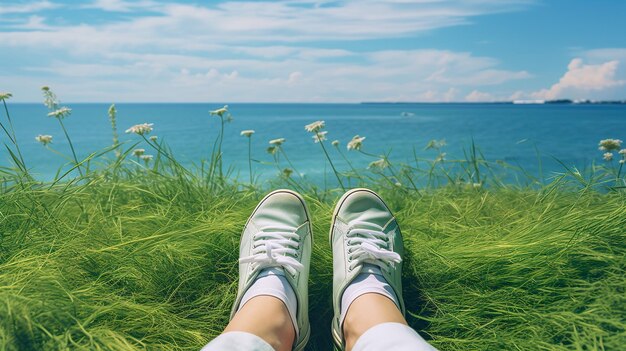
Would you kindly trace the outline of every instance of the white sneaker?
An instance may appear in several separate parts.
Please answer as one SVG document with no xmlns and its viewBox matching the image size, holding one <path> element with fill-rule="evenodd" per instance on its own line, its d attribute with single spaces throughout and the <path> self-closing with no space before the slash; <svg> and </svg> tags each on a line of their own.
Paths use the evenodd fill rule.
<svg viewBox="0 0 626 351">
<path fill-rule="evenodd" d="M 336 206 L 330 231 L 330 241 L 333 252 L 333 305 L 335 313 L 332 322 L 332 331 L 333 339 L 337 347 L 344 349 L 343 331 L 340 321 L 341 303 L 343 292 L 359 274 L 366 273 L 381 274 L 393 290 L 397 298 L 401 313 L 405 315 L 405 308 L 402 296 L 402 283 L 401 279 L 403 246 L 402 238 L 399 227 L 392 213 L 380 197 L 370 189 L 353 189 L 344 194 Z M 372 271 L 371 267 L 380 268 Z"/>
<path fill-rule="evenodd" d="M 296 338 L 293 349 L 302 350 L 308 341 L 310 334 L 310 327 L 308 315 L 308 282 L 312 241 L 312 233 L 309 213 L 303 198 L 296 192 L 289 190 L 276 190 L 261 200 L 247 221 L 242 234 L 240 245 L 239 278 L 238 293 L 231 314 L 231 320 L 239 308 L 242 298 L 247 290 L 255 281 L 261 270 L 272 267 L 280 268 L 295 293 L 297 300 L 297 313 Z"/>
</svg>

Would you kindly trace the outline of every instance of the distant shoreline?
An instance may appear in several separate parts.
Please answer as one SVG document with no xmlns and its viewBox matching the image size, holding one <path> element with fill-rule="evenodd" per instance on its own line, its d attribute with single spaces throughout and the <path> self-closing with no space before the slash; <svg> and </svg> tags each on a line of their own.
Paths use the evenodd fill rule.
<svg viewBox="0 0 626 351">
<path fill-rule="evenodd" d="M 561 99 L 557 100 L 517 100 L 513 101 L 473 102 L 382 102 L 370 101 L 362 102 L 359 104 L 396 104 L 400 105 L 405 104 L 504 104 L 527 105 L 551 105 L 555 104 L 576 105 L 626 105 L 626 100 L 608 100 L 604 101 L 584 100 L 578 100 Z"/>
</svg>

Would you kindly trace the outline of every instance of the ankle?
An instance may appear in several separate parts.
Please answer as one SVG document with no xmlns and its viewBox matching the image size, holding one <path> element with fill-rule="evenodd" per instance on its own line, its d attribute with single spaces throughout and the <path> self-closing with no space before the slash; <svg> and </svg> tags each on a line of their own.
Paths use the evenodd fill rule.
<svg viewBox="0 0 626 351">
<path fill-rule="evenodd" d="M 255 335 L 261 338 L 269 344 L 276 350 L 290 350 L 295 340 L 295 329 L 289 313 L 284 303 L 279 299 L 272 296 L 260 295 L 250 299 L 246 304 L 242 306 L 224 330 L 224 332 L 239 331 L 250 333 Z"/>
<path fill-rule="evenodd" d="M 366 293 L 356 298 L 349 307 L 343 322 L 342 329 L 346 347 L 349 351 L 359 338 L 369 329 L 379 324 L 386 323 L 399 323 L 407 325 L 406 321 L 402 314 L 394 302 L 389 298 L 377 293 Z"/>
</svg>

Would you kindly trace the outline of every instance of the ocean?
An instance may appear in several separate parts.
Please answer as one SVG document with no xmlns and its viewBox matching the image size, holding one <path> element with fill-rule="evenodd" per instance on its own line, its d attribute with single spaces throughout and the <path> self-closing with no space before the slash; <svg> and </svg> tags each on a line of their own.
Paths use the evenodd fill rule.
<svg viewBox="0 0 626 351">
<path fill-rule="evenodd" d="M 275 104 L 233 103 L 228 105 L 234 120 L 226 126 L 224 138 L 224 166 L 233 166 L 235 174 L 243 180 L 248 179 L 248 146 L 246 137 L 239 136 L 242 130 L 252 129 L 256 131 L 252 138 L 254 172 L 263 179 L 271 178 L 279 171 L 272 165 L 273 159 L 266 151 L 270 139 L 285 138 L 284 149 L 297 170 L 313 181 L 318 182 L 333 178 L 320 147 L 304 129 L 305 125 L 317 120 L 326 121 L 327 147 L 339 170 L 348 170 L 348 165 L 330 144 L 331 140 L 339 140 L 341 149 L 356 166 L 365 168 L 373 158 L 346 149 L 346 143 L 355 135 L 366 136 L 362 149 L 371 154 L 388 154 L 393 162 L 414 163 L 414 150 L 418 157 L 434 159 L 438 153 L 424 148 L 431 139 L 445 139 L 447 145 L 443 149 L 448 160 L 463 158 L 463 150 L 469 148 L 473 140 L 488 161 L 502 160 L 537 176 L 541 163 L 545 177 L 564 170 L 555 158 L 569 166 L 586 169 L 594 162 L 604 162 L 597 143 L 604 138 L 626 139 L 626 105 L 576 105 L 556 104 L 534 105 L 492 104 Z M 153 135 L 166 142 L 172 149 L 176 158 L 184 164 L 199 164 L 201 160 L 208 159 L 219 128 L 219 119 L 208 112 L 224 105 L 216 103 L 189 104 L 175 103 L 116 103 L 118 113 L 117 124 L 121 142 L 140 141 L 138 136 L 123 133 L 128 127 L 141 123 L 154 123 Z M 47 116 L 47 108 L 41 104 L 22 104 L 9 102 L 8 106 L 27 165 L 39 179 L 50 180 L 66 160 L 51 152 L 35 141 L 37 134 L 53 134 L 52 148 L 69 155 L 69 147 L 56 120 Z M 112 135 L 107 111 L 110 104 L 92 103 L 67 104 L 73 111 L 64 121 L 79 156 L 84 156 L 112 145 Z M 9 153 L 0 150 L 0 164 L 9 165 Z M 6 123 L 6 117 L 2 111 L 0 119 Z M 148 154 L 155 153 L 142 144 Z M 3 134 L 0 139 L 7 142 Z"/>
</svg>

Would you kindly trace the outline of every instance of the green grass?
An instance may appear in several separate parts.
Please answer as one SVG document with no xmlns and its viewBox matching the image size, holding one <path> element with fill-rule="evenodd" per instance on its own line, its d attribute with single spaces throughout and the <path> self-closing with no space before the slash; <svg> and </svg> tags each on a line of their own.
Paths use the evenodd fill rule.
<svg viewBox="0 0 626 351">
<path fill-rule="evenodd" d="M 285 186 L 302 192 L 312 213 L 314 245 L 310 280 L 311 350 L 331 350 L 330 323 L 332 312 L 332 258 L 327 238 L 334 201 L 343 193 L 340 189 L 320 187 L 297 175 L 281 145 L 270 148 L 279 177 L 263 185 L 253 180 L 242 184 L 222 163 L 222 134 L 215 140 L 210 158 L 191 171 L 181 165 L 164 143 L 142 137 L 133 145 L 117 143 L 115 109 L 109 110 L 114 136 L 113 146 L 79 161 L 74 152 L 51 183 L 39 182 L 31 176 L 16 139 L 6 102 L 10 94 L 0 95 L 9 124 L 2 124 L 4 147 L 13 167 L 0 167 L 0 350 L 198 350 L 225 328 L 237 288 L 239 236 L 247 217 L 267 190 Z M 443 141 L 433 141 L 427 147 L 436 150 L 436 161 L 415 158 L 415 165 L 394 164 L 387 155 L 379 156 L 360 151 L 376 160 L 371 170 L 355 169 L 344 152 L 340 156 L 350 164 L 349 171 L 331 167 L 339 186 L 367 186 L 380 193 L 397 215 L 405 240 L 404 292 L 409 324 L 441 350 L 622 350 L 626 342 L 626 183 L 621 164 L 593 167 L 584 173 L 564 165 L 564 173 L 547 181 L 510 165 L 487 161 L 472 142 L 463 160 L 444 160 Z M 148 148 L 155 158 L 146 160 L 131 156 L 136 145 Z M 267 171 L 267 162 L 249 159 L 249 168 L 256 172 Z M 230 117 L 225 108 L 215 111 L 222 129 Z M 48 105 L 59 107 L 55 96 L 46 86 L 44 91 Z M 331 165 L 333 155 L 321 143 L 321 151 Z"/>
<path fill-rule="evenodd" d="M 87 184 L 40 189 L 5 191 L 0 199 L 0 350 L 196 350 L 221 332 L 226 323 L 236 290 L 238 239 L 245 220 L 263 194 L 229 187 L 211 194 L 202 184 L 166 178 L 139 178 L 113 181 L 98 177 Z M 626 203 L 623 192 L 601 194 L 593 190 L 569 190 L 564 184 L 537 190 L 503 189 L 488 190 L 449 186 L 411 194 L 391 188 L 377 188 L 397 214 L 407 248 L 404 275 L 404 291 L 410 323 L 441 350 L 620 350 L 626 343 L 626 293 L 624 229 L 626 225 Z M 311 350 L 327 350 L 332 346 L 330 337 L 332 266 L 327 236 L 334 198 L 321 201 L 304 193 L 313 215 L 314 245 L 310 282 L 312 326 Z"/>
</svg>

